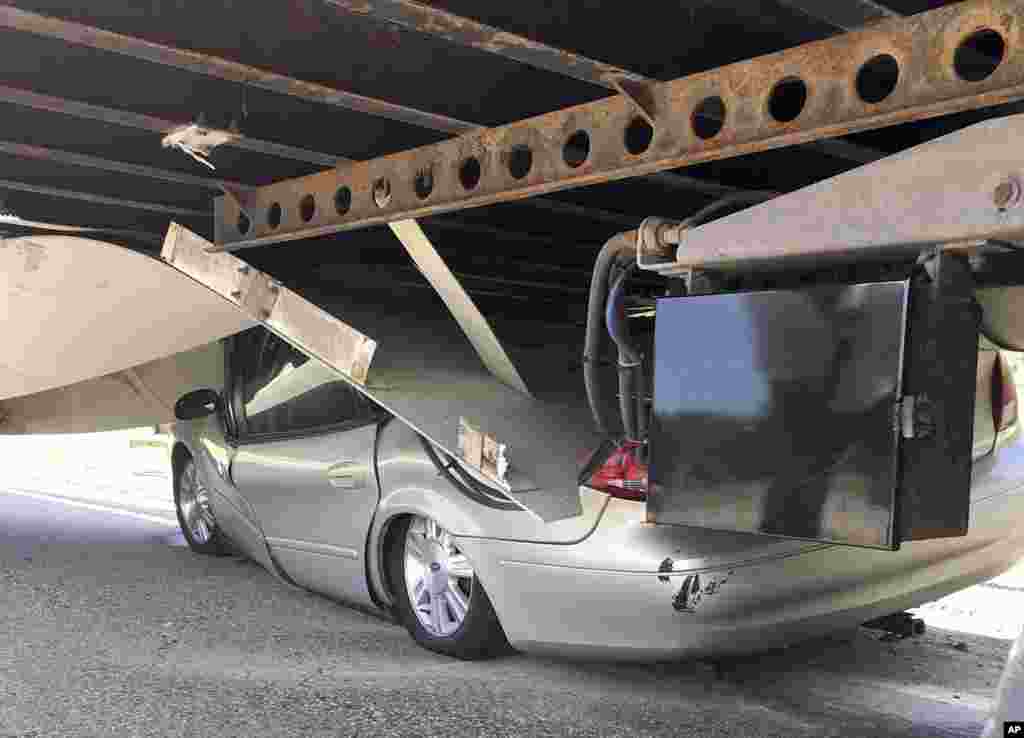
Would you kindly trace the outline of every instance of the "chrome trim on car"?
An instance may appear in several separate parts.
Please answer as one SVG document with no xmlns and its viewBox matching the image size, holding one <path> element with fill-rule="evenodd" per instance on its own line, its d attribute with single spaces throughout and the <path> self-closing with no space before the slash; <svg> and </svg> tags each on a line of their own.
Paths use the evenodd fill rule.
<svg viewBox="0 0 1024 738">
<path fill-rule="evenodd" d="M 284 548 L 297 551 L 357 560 L 361 557 L 356 549 L 326 544 L 274 537 L 266 537 L 267 544 L 273 547 Z"/>
</svg>

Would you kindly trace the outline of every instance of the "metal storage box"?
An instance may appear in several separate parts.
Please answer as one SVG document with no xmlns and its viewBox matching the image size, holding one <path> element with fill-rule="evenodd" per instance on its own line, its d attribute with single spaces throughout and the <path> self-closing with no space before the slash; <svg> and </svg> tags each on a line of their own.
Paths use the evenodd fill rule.
<svg viewBox="0 0 1024 738">
<path fill-rule="evenodd" d="M 899 281 L 661 299 L 656 312 L 654 406 L 651 434 L 651 489 L 647 510 L 650 521 L 894 549 L 903 540 L 966 533 L 977 340 L 976 321 L 962 299 L 970 300 L 970 278 L 956 263 L 936 258 L 933 270 Z M 905 396 L 919 401 L 916 416 Z"/>
</svg>

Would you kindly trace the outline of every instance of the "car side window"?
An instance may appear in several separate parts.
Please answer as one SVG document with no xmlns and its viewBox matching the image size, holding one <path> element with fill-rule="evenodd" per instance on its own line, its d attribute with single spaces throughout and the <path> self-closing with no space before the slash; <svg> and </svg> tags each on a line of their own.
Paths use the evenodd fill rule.
<svg viewBox="0 0 1024 738">
<path fill-rule="evenodd" d="M 260 325 L 237 336 L 233 353 L 234 379 L 238 386 L 237 404 L 243 418 L 244 434 L 254 436 L 290 434 L 330 428 L 338 425 L 373 421 L 381 412 L 375 405 L 338 377 L 337 373 L 322 363 L 305 355 Z"/>
</svg>

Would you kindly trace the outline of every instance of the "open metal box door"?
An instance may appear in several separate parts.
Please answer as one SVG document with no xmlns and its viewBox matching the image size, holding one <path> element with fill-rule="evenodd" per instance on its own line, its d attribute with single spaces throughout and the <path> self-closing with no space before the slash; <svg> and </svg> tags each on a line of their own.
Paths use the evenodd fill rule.
<svg viewBox="0 0 1024 738">
<path fill-rule="evenodd" d="M 208 388 L 220 390 L 224 387 L 224 350 L 222 341 L 215 341 L 199 347 L 108 374 L 40 392 L 0 400 L 0 434 L 77 433 L 99 432 L 156 425 L 175 422 L 173 407 L 178 398 L 195 389 Z"/>
<path fill-rule="evenodd" d="M 236 311 L 228 310 L 214 297 L 154 257 L 99 240 L 61 235 L 39 235 L 0 240 L 0 313 L 3 317 L 3 344 L 0 348 L 0 399 L 35 393 L 116 372 L 197 347 L 239 331 L 254 324 Z"/>
<path fill-rule="evenodd" d="M 423 315 L 385 293 L 370 302 L 356 300 L 341 292 L 317 296 L 317 306 L 232 255 L 174 223 L 166 238 L 162 255 L 168 263 L 206 287 L 239 314 L 259 322 L 288 343 L 329 367 L 353 386 L 453 456 L 475 467 L 543 520 L 550 521 L 577 516 L 581 511 L 578 477 L 582 454 L 599 446 L 581 386 L 565 393 L 545 393 L 543 398 L 518 391 L 489 370 L 452 316 L 443 308 L 434 315 Z"/>
<path fill-rule="evenodd" d="M 0 433 L 58 433 L 109 430 L 171 422 L 173 405 L 178 396 L 196 387 L 218 387 L 223 381 L 223 361 L 218 339 L 252 326 L 253 322 L 159 260 L 145 254 L 97 239 L 60 235 L 37 235 L 0 239 L 0 314 L 3 318 L 3 344 L 0 357 Z"/>
<path fill-rule="evenodd" d="M 651 489 L 647 511 L 651 521 L 893 549 L 902 541 L 965 534 L 967 530 L 977 352 L 977 314 L 972 301 L 972 281 L 966 264 L 947 254 L 937 254 L 906 280 L 785 290 L 661 299 L 656 320 L 654 414 L 651 437 Z"/>
</svg>

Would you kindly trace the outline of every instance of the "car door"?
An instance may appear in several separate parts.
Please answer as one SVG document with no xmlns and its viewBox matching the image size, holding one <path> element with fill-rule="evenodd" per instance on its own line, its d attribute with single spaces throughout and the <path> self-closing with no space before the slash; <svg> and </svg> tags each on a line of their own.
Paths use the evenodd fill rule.
<svg viewBox="0 0 1024 738">
<path fill-rule="evenodd" d="M 367 589 L 364 558 L 366 537 L 380 496 L 373 460 L 377 427 L 386 414 L 340 379 L 334 370 L 300 352 L 265 329 L 257 327 L 248 338 L 250 359 L 240 372 L 240 386 L 234 397 L 240 428 L 238 447 L 230 470 L 233 481 L 255 512 L 276 562 L 297 584 L 343 599 L 373 605 Z"/>
<path fill-rule="evenodd" d="M 237 488 L 231 477 L 232 462 L 237 451 L 238 424 L 230 403 L 230 398 L 236 382 L 234 375 L 238 367 L 246 364 L 246 357 L 238 351 L 245 344 L 234 337 L 223 340 L 224 357 L 226 361 L 224 395 L 227 400 L 225 413 L 219 413 L 200 420 L 193 421 L 195 461 L 204 482 L 211 493 L 210 500 L 217 523 L 231 541 L 245 554 L 273 572 L 274 567 L 254 510 Z"/>
</svg>

